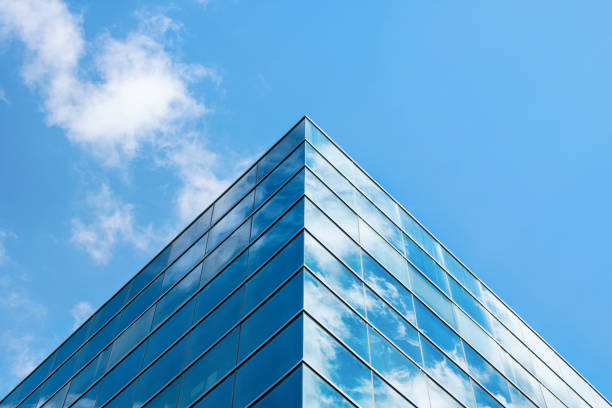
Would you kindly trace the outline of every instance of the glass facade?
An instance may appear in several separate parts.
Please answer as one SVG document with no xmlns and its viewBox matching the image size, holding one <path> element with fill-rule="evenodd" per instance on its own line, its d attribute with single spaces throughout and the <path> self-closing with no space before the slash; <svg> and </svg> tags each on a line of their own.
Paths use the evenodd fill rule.
<svg viewBox="0 0 612 408">
<path fill-rule="evenodd" d="M 295 126 L 225 192 L 0 402 L 0 408 L 211 407 L 325 407 L 608 408 L 612 406 L 433 236 L 306 117 Z"/>
</svg>

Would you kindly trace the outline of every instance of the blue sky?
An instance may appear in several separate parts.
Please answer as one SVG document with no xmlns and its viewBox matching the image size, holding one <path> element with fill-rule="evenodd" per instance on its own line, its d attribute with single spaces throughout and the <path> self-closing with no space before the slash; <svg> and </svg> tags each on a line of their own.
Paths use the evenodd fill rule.
<svg viewBox="0 0 612 408">
<path fill-rule="evenodd" d="M 4 394 L 114 292 L 216 195 L 303 114 L 309 115 L 607 397 L 612 397 L 609 313 L 612 309 L 610 239 L 612 227 L 612 121 L 612 30 L 609 23 L 612 5 L 605 1 L 409 2 L 344 3 L 340 2 L 202 1 L 167 2 L 133 1 L 0 0 L 0 333 L 0 394 Z"/>
</svg>

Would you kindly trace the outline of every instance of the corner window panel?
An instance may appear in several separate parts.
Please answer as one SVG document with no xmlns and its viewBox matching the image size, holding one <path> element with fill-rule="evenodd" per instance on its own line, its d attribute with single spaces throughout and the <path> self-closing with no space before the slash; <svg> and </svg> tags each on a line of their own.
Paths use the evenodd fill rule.
<svg viewBox="0 0 612 408">
<path fill-rule="evenodd" d="M 267 260 L 284 244 L 303 227 L 304 221 L 304 200 L 302 200 L 298 203 L 264 234 L 255 241 L 251 246 L 249 250 L 249 275 L 263 264 Z"/>
<path fill-rule="evenodd" d="M 427 370 L 439 383 L 444 385 L 453 396 L 468 407 L 475 407 L 475 402 L 469 377 L 456 365 L 452 361 L 446 357 L 426 339 L 422 337 L 421 342 L 423 350 L 424 364 Z"/>
<path fill-rule="evenodd" d="M 244 408 L 266 389 L 286 373 L 302 359 L 302 320 L 300 316 L 278 334 L 254 355 L 245 362 L 237 371 L 234 398 L 234 408 Z"/>
<path fill-rule="evenodd" d="M 258 271 L 249 281 L 245 288 L 245 293 L 244 310 L 243 315 L 247 314 L 267 296 L 282 283 L 287 279 L 303 265 L 303 234 L 300 234 L 269 262 Z"/>
<path fill-rule="evenodd" d="M 441 316 L 453 327 L 455 327 L 455 319 L 453 313 L 453 307 L 450 301 L 437 289 L 417 272 L 410 268 L 410 275 L 414 293 L 416 293 L 427 305 Z"/>
<path fill-rule="evenodd" d="M 353 174 L 355 167 L 351 160 L 343 153 L 322 133 L 313 125 L 311 123 L 307 123 L 306 134 L 306 139 L 336 168 L 350 180 L 353 180 L 354 176 Z"/>
<path fill-rule="evenodd" d="M 304 343 L 304 360 L 316 371 L 355 401 L 361 407 L 369 408 L 373 406 L 371 371 L 364 365 L 351 353 L 322 329 L 313 319 L 304 316 L 304 338 L 310 340 Z"/>
<path fill-rule="evenodd" d="M 209 227 L 210 225 L 212 210 L 212 205 L 206 212 L 199 216 L 197 220 L 191 224 L 188 228 L 179 235 L 172 244 L 169 262 L 170 263 L 180 256 L 184 251 L 188 247 L 203 235 Z"/>
<path fill-rule="evenodd" d="M 415 301 L 415 306 L 419 328 L 439 347 L 458 364 L 463 367 L 466 367 L 461 339 L 445 324 L 419 301 Z"/>
<path fill-rule="evenodd" d="M 182 382 L 178 406 L 178 408 L 185 408 L 205 393 L 235 366 L 238 343 L 238 328 L 234 330 L 204 355 L 182 375 Z"/>
<path fill-rule="evenodd" d="M 369 224 L 395 247 L 399 252 L 404 253 L 403 237 L 401 232 L 398 227 L 394 225 L 391 221 L 362 194 L 360 192 L 356 192 L 356 206 L 359 216 Z"/>
<path fill-rule="evenodd" d="M 304 282 L 304 307 L 316 320 L 333 333 L 345 343 L 362 358 L 369 362 L 369 358 L 366 323 L 345 305 L 340 300 L 309 273 L 306 272 Z"/>
<path fill-rule="evenodd" d="M 303 391 L 302 408 L 333 408 L 337 407 L 344 408 L 352 408 L 355 406 L 348 401 L 317 374 L 306 365 L 302 365 L 303 381 Z"/>
<path fill-rule="evenodd" d="M 414 310 L 413 307 L 412 294 L 408 291 L 404 285 L 410 286 L 406 275 L 406 281 L 403 286 L 398 280 L 385 270 L 373 259 L 368 255 L 362 252 L 362 258 L 364 275 L 364 279 L 375 292 L 381 296 L 407 319 L 412 323 L 416 323 Z"/>
<path fill-rule="evenodd" d="M 213 224 L 218 220 L 237 202 L 250 190 L 255 186 L 256 167 L 254 166 L 223 194 L 215 203 L 211 223 Z"/>
<path fill-rule="evenodd" d="M 305 191 L 309 198 L 328 216 L 335 222 L 350 236 L 355 240 L 358 240 L 358 234 L 357 217 L 351 209 L 339 199 L 309 171 L 306 171 L 306 186 Z"/>
<path fill-rule="evenodd" d="M 360 251 L 357 245 L 343 232 L 325 215 L 309 201 L 306 199 L 305 210 L 305 225 L 309 232 L 321 242 L 327 249 L 344 262 L 357 274 L 361 276 L 361 260 Z"/>
<path fill-rule="evenodd" d="M 304 164 L 304 146 L 303 144 L 299 147 L 262 182 L 257 186 L 255 194 L 255 209 L 275 192 L 287 180 L 301 168 Z"/>
<path fill-rule="evenodd" d="M 306 234 L 304 247 L 305 263 L 315 275 L 323 281 L 338 294 L 345 301 L 362 315 L 365 316 L 364 298 L 364 287 L 361 281 L 347 268 L 343 265 L 330 253 L 309 234 Z"/>
<path fill-rule="evenodd" d="M 394 343 L 405 353 L 420 364 L 421 362 L 421 354 L 419 342 L 419 337 L 416 329 L 409 324 L 399 315 L 385 304 L 378 296 L 368 289 L 366 293 L 367 318 L 374 326 Z"/>
<path fill-rule="evenodd" d="M 407 358 L 376 332 L 370 330 L 370 343 L 372 358 L 372 366 L 388 381 L 406 397 L 415 404 L 420 407 L 424 407 L 428 406 L 427 399 L 426 378 L 422 371 L 411 361 Z"/>
<path fill-rule="evenodd" d="M 363 221 L 359 220 L 360 241 L 363 248 L 377 260 L 388 271 L 399 280 L 403 282 L 407 281 L 408 269 L 408 265 L 404 258 Z"/>
<path fill-rule="evenodd" d="M 305 122 L 304 120 L 297 125 L 270 150 L 259 162 L 257 166 L 257 180 L 260 181 L 282 160 L 302 141 L 304 140 Z"/>
<path fill-rule="evenodd" d="M 354 180 L 355 185 L 391 219 L 396 222 L 399 222 L 398 206 L 375 182 L 356 166 L 355 165 Z"/>
<path fill-rule="evenodd" d="M 350 206 L 354 206 L 354 187 L 313 148 L 310 144 L 306 144 L 306 163 L 311 170 L 328 186 L 347 204 Z"/>
<path fill-rule="evenodd" d="M 286 210 L 302 196 L 304 192 L 304 173 L 302 170 L 287 184 L 267 202 L 261 207 L 253 217 L 253 221 L 251 237 L 253 241 Z"/>
</svg>

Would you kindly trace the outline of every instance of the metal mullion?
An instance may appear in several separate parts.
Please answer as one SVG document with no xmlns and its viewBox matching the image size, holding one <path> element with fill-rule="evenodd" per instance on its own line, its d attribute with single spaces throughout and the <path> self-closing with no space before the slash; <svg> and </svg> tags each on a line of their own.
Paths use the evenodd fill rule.
<svg viewBox="0 0 612 408">
<path fill-rule="evenodd" d="M 542 386 L 549 390 L 545 385 L 528 370 L 524 367 L 522 363 L 518 361 L 512 353 L 508 352 L 505 347 L 501 345 L 498 340 L 494 338 L 492 334 L 487 330 L 486 330 L 477 322 L 473 319 L 471 315 L 463 310 L 463 308 L 458 305 L 451 296 L 446 295 L 446 294 L 443 290 L 439 288 L 437 284 L 430 279 L 430 278 L 420 271 L 420 269 L 409 260 L 406 256 L 402 254 L 391 244 L 381 235 L 366 221 L 361 218 L 349 205 L 349 209 L 363 222 L 367 225 L 386 243 L 403 257 L 409 264 L 412 267 L 428 282 L 432 285 L 445 297 L 450 300 L 451 304 L 465 312 L 468 317 L 478 325 L 488 336 L 518 364 L 522 367 Z M 337 223 L 322 209 L 313 201 L 309 199 L 310 202 L 320 211 L 338 228 L 350 239 L 357 244 L 359 248 L 376 260 L 376 258 L 371 256 L 361 245 L 360 243 L 354 241 L 354 239 L 344 231 L 341 226 Z M 348 206 L 325 182 L 318 177 L 314 171 L 310 169 L 308 165 L 304 166 L 327 188 L 331 191 L 334 196 L 346 205 Z M 414 293 L 411 288 L 408 288 L 409 291 L 420 300 L 422 299 Z M 590 406 L 590 405 L 579 393 L 575 393 L 586 403 Z M 553 370 L 554 373 L 565 383 L 564 379 L 560 376 Z M 537 357 L 537 356 L 528 346 L 523 343 L 527 348 L 529 350 Z M 489 310 L 485 308 L 494 318 L 499 321 Z M 392 277 L 394 275 L 389 272 L 383 267 Z M 566 385 L 572 389 L 567 382 Z M 500 322 L 503 326 L 507 328 L 504 324 Z M 452 314 L 455 314 L 454 309 Z M 546 363 L 542 361 L 543 365 Z M 520 342 L 521 340 L 517 338 Z M 436 312 L 436 316 L 438 315 Z M 511 331 L 508 332 L 512 333 Z M 422 302 L 424 304 L 426 303 Z"/>
<path fill-rule="evenodd" d="M 436 242 L 452 257 L 470 274 L 494 296 L 522 323 L 528 328 L 552 351 L 564 362 L 594 391 L 607 403 L 612 407 L 612 404 L 577 370 L 554 348 L 536 331 L 528 324 L 508 305 L 484 282 L 448 248 L 438 239 L 400 203 L 395 199 L 350 156 L 309 117 L 305 116 L 327 139 L 331 143 L 367 177 L 378 187 L 414 221 Z M 534 352 L 535 355 L 549 368 L 558 375 L 560 379 L 582 399 L 590 406 L 592 405 L 577 391 L 570 385 L 564 377 L 563 373 L 558 373 L 554 370 Z M 346 179 L 346 177 L 315 147 L 307 140 L 306 140 L 334 169 Z M 410 236 L 400 225 L 400 229 Z M 354 185 L 350 180 L 346 180 L 352 185 Z M 532 352 L 531 348 L 525 344 Z M 496 318 L 495 314 L 491 312 Z M 449 272 L 453 276 L 455 275 Z"/>
<path fill-rule="evenodd" d="M 406 319 L 402 313 L 401 313 L 393 306 L 382 296 L 368 284 L 365 280 L 361 278 L 349 267 L 341 260 L 326 246 L 307 229 L 306 230 L 307 234 L 316 241 L 328 251 L 337 261 L 354 275 L 361 280 L 364 285 L 373 292 L 380 297 L 387 306 L 401 317 L 413 327 L 425 338 L 433 344 L 438 348 L 436 343 L 429 338 L 419 327 L 415 327 L 410 321 Z M 461 341 L 470 344 L 467 340 L 466 340 L 450 325 L 435 311 L 422 300 L 420 296 L 415 293 L 409 288 L 406 287 L 403 283 L 399 281 L 390 273 L 385 269 L 385 272 L 407 290 L 409 291 L 411 295 L 418 300 L 432 313 L 442 322 L 453 331 Z M 508 383 L 513 385 L 517 389 L 522 391 L 520 392 L 524 395 L 521 388 L 516 385 L 513 380 L 511 380 L 503 373 L 494 366 L 485 358 L 481 354 L 476 351 L 482 358 L 484 360 L 498 371 L 499 373 Z M 425 362 L 422 345 L 420 345 L 421 349 L 421 357 Z M 314 275 L 314 272 L 307 266 L 309 265 L 304 265 L 305 268 Z M 349 307 L 356 313 L 360 316 L 359 312 L 357 312 L 349 305 L 343 301 Z M 335 294 L 336 292 L 331 289 L 324 283 L 323 284 Z M 526 398 L 533 403 L 531 400 L 531 398 L 525 395 Z M 507 352 L 504 348 L 500 345 L 501 349 Z M 392 341 L 388 341 L 392 344 L 397 348 Z M 468 377 L 472 378 L 470 374 L 468 372 Z M 373 327 L 378 331 L 379 331 L 374 325 Z M 384 338 L 388 340 L 386 336 L 383 335 Z M 481 386 L 486 390 L 487 387 Z M 336 296 L 341 297 L 337 293 Z M 419 345 L 421 342 L 419 337 L 419 339 Z M 361 251 L 364 249 L 360 247 Z M 443 352 L 444 356 L 447 354 Z M 367 255 L 367 251 L 364 251 Z M 538 381 L 539 385 L 541 383 Z M 534 403 L 536 406 L 538 405 Z M 417 365 L 421 366 L 420 364 Z M 414 304 L 413 307 L 414 310 Z M 416 313 L 415 316 L 416 319 Z"/>
</svg>

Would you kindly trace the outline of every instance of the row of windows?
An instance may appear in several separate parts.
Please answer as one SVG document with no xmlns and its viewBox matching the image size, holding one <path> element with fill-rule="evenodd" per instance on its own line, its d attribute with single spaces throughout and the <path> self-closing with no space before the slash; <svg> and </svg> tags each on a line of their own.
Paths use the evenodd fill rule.
<svg viewBox="0 0 612 408">
<path fill-rule="evenodd" d="M 306 182 L 307 190 L 310 196 L 315 196 L 322 202 L 326 212 L 355 240 L 357 227 L 359 227 L 360 241 L 365 248 L 373 253 L 379 254 L 379 260 L 405 284 L 409 283 L 409 275 L 414 273 L 401 255 L 388 246 L 388 241 L 433 282 L 450 298 L 452 288 L 452 297 L 462 307 L 508 350 L 533 374 L 544 379 L 544 383 L 569 405 L 587 406 L 559 377 L 537 359 L 530 350 L 526 347 L 502 324 L 496 319 L 442 268 L 406 235 L 355 189 L 311 147 L 307 144 L 306 153 L 306 164 L 323 177 L 326 183 L 330 184 L 337 195 L 346 199 L 348 203 L 352 203 L 358 214 L 371 224 L 386 238 L 386 242 L 371 228 L 359 219 L 359 225 L 350 211 L 343 209 L 331 194 L 324 197 L 322 184 L 315 180 Z M 454 322 L 452 307 L 449 303 L 441 312 L 448 321 Z M 427 289 L 427 285 L 414 285 L 425 289 L 429 296 L 438 297 L 437 293 Z M 422 280 L 417 276 L 416 281 Z"/>
<path fill-rule="evenodd" d="M 340 181 L 344 186 L 333 185 L 332 187 L 340 197 L 348 203 L 356 202 L 356 209 L 373 206 L 367 200 L 363 200 L 362 192 L 373 203 L 396 225 L 401 226 L 404 232 L 416 242 L 440 265 L 450 272 L 453 277 L 471 292 L 473 296 L 489 310 L 514 333 L 518 334 L 523 342 L 529 346 L 548 366 L 535 362 L 538 371 L 546 371 L 547 377 L 551 368 L 563 378 L 573 389 L 577 391 L 594 407 L 601 408 L 610 406 L 594 389 L 512 312 L 470 272 L 465 268 L 400 206 L 380 188 L 311 123 L 306 122 L 306 139 L 338 169 L 347 177 L 350 183 Z M 399 244 L 398 233 L 381 225 L 376 224 L 374 218 L 367 220 L 393 244 Z M 356 197 L 351 197 L 351 189 L 345 186 L 351 184 L 357 187 Z M 414 246 L 406 239 L 406 251 L 410 250 L 409 246 Z M 584 406 L 584 402 L 575 402 L 580 406 Z M 433 270 L 440 267 L 429 265 Z M 441 289 L 447 289 L 443 283 Z M 383 224 L 390 224 L 387 219 Z M 574 396 L 568 398 L 575 400 Z M 337 176 L 333 181 L 338 181 Z"/>
<path fill-rule="evenodd" d="M 306 227 L 308 231 L 312 231 L 325 246 L 332 249 L 339 258 L 354 271 L 362 271 L 360 262 L 363 262 L 363 279 L 410 322 L 415 324 L 414 310 L 411 306 L 411 295 L 405 288 L 385 272 L 373 273 L 373 271 L 383 271 L 374 260 L 360 250 L 354 243 L 312 206 L 306 206 Z M 411 270 L 408 282 L 412 281 L 413 291 L 433 310 L 441 316 L 463 335 L 461 329 L 469 330 L 463 324 L 457 325 L 454 316 L 461 311 L 454 307 L 448 299 L 416 271 Z M 532 377 L 520 369 L 519 365 L 513 362 L 505 352 L 498 348 L 496 352 L 504 357 L 497 357 L 496 361 L 502 361 L 506 364 L 499 363 L 497 367 L 510 369 L 505 374 L 511 373 L 510 378 L 515 379 L 515 383 L 534 401 L 539 402 L 543 399 L 539 393 L 539 387 Z M 359 302 L 358 287 L 359 281 L 355 278 L 352 283 L 344 282 L 338 277 L 342 274 L 336 272 L 331 274 L 335 277 L 335 290 L 359 313 L 365 316 L 363 301 Z M 326 273 L 335 270 L 329 266 L 334 263 L 329 255 L 326 260 L 316 262 L 325 264 Z M 482 331 L 477 338 L 476 344 L 483 345 L 482 339 L 491 339 Z M 309 243 L 307 239 L 306 246 L 306 264 L 309 265 Z M 392 339 L 397 338 L 398 346 L 404 341 L 398 336 L 387 335 Z M 376 299 L 370 296 L 367 290 L 366 298 Z M 456 338 L 458 343 L 458 336 L 448 329 Z M 402 328 L 402 332 L 406 333 L 408 329 Z M 447 352 L 452 356 L 452 349 Z M 506 388 L 514 386 L 509 383 Z M 379 254 L 373 251 L 374 257 Z M 437 339 L 436 344 L 441 340 Z M 480 353 L 483 351 L 477 348 Z"/>
<path fill-rule="evenodd" d="M 295 233 L 303 224 L 303 211 L 295 210 L 281 219 L 272 229 L 270 233 L 257 238 L 268 224 L 281 214 L 289 205 L 300 197 L 303 191 L 303 172 L 299 172 L 279 192 L 263 205 L 261 209 L 239 227 L 201 263 L 186 276 L 179 281 L 203 256 L 204 251 L 200 241 L 205 243 L 206 235 L 195 244 L 180 258 L 139 294 L 137 298 L 83 346 L 82 350 L 71 358 L 20 405 L 20 407 L 35 407 L 40 405 L 65 383 L 67 379 L 84 366 L 94 357 L 98 356 L 89 366 L 99 364 L 99 360 L 104 359 L 105 363 L 101 374 L 122 357 L 126 351 L 170 314 L 182 301 L 208 282 L 224 265 L 248 244 L 251 226 L 256 233 L 251 239 L 254 243 L 252 247 L 249 269 L 253 270 L 270 255 L 271 246 L 277 237 L 284 237 L 288 233 Z M 116 334 L 121 333 L 107 350 L 111 350 L 107 363 L 105 354 L 99 354 Z M 122 332 L 125 326 L 120 325 L 120 321 L 132 321 L 141 314 L 140 318 L 126 330 Z M 154 305 L 149 308 L 159 297 L 160 292 L 170 288 L 169 292 Z M 185 257 L 190 261 L 182 261 Z M 170 280 L 173 284 L 166 284 Z"/>
<path fill-rule="evenodd" d="M 166 265 L 171 263 L 181 255 L 185 249 L 191 246 L 214 222 L 218 220 L 243 196 L 271 173 L 277 166 L 303 139 L 305 122 L 303 121 L 297 125 L 283 138 L 222 196 L 167 247 L 94 315 L 74 333 L 34 371 L 23 381 L 1 402 L 0 406 L 13 406 L 33 391 L 47 376 L 55 370 L 81 346 L 87 338 L 92 336 L 162 271 Z M 275 184 L 274 177 L 268 177 L 257 193 L 258 197 L 254 207 L 261 203 L 272 190 Z M 281 177 L 277 173 L 276 182 Z M 213 237 L 218 238 L 220 234 Z"/>
</svg>

